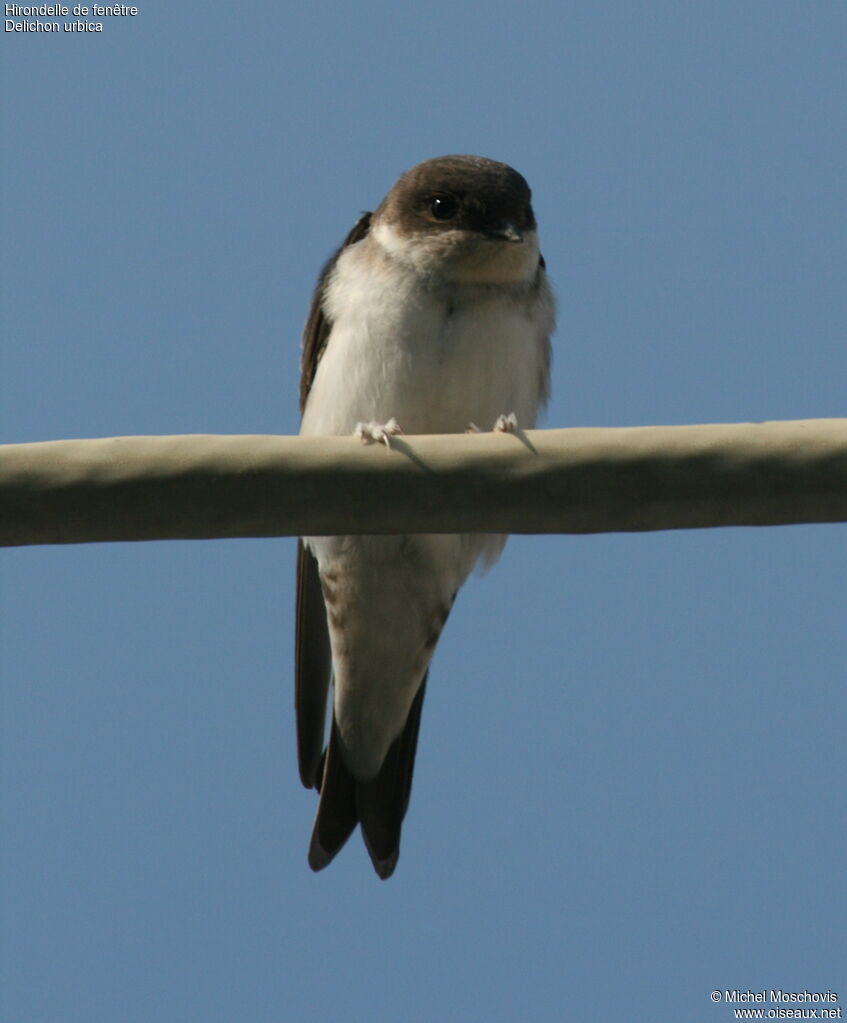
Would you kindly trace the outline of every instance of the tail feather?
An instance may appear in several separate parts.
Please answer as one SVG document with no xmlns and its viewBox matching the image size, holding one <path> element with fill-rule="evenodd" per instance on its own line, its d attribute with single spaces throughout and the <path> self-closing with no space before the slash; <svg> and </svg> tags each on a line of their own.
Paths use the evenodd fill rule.
<svg viewBox="0 0 847 1023">
<path fill-rule="evenodd" d="M 376 872 L 383 879 L 390 877 L 394 870 L 398 859 L 402 823 L 409 803 L 425 685 L 425 678 L 410 709 L 404 730 L 391 746 L 379 773 L 372 781 L 357 783 L 357 805 L 364 840 Z"/>
<path fill-rule="evenodd" d="M 333 715 L 329 742 L 324 756 L 323 769 L 318 775 L 320 780 L 318 784 L 320 795 L 317 814 L 312 834 L 308 858 L 309 866 L 315 871 L 321 870 L 329 864 L 350 836 L 359 820 L 356 808 L 356 782 L 344 763 L 340 752 L 335 719 Z"/>
<path fill-rule="evenodd" d="M 309 853 L 309 865 L 317 872 L 329 864 L 350 836 L 357 823 L 361 823 L 364 841 L 376 872 L 382 880 L 391 877 L 398 860 L 402 824 L 409 802 L 426 680 L 425 677 L 411 706 L 404 729 L 391 746 L 376 777 L 366 782 L 357 781 L 344 763 L 334 715 L 324 763 L 319 802 Z"/>
</svg>

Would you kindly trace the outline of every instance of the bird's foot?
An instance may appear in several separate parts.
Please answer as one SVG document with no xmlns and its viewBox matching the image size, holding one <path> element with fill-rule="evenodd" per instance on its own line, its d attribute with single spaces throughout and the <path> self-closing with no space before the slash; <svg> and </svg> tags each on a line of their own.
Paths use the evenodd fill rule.
<svg viewBox="0 0 847 1023">
<path fill-rule="evenodd" d="M 379 423 L 375 421 L 357 423 L 353 434 L 360 438 L 362 442 L 367 444 L 375 442 L 383 444 L 387 447 L 391 447 L 390 438 L 404 432 L 394 417 L 383 423 Z"/>
<path fill-rule="evenodd" d="M 518 425 L 517 415 L 513 411 L 512 413 L 499 415 L 492 428 L 494 432 L 508 433 L 510 434 L 516 432 Z M 469 422 L 465 429 L 465 434 L 478 434 L 484 432 L 473 422 Z"/>
<path fill-rule="evenodd" d="M 503 433 L 512 434 L 516 432 L 518 427 L 518 421 L 515 412 L 499 415 L 493 426 L 493 431 Z"/>
</svg>

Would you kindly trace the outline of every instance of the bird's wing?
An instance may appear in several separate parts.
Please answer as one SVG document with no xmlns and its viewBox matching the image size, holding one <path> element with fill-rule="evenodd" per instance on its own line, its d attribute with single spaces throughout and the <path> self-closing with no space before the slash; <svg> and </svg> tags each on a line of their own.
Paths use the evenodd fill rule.
<svg viewBox="0 0 847 1023">
<path fill-rule="evenodd" d="M 325 609 L 316 560 L 302 542 L 298 541 L 297 564 L 295 646 L 295 704 L 297 721 L 298 759 L 301 779 L 306 787 L 319 787 L 324 741 L 327 695 L 331 677 L 331 654 Z M 339 254 L 347 247 L 363 239 L 368 233 L 371 214 L 367 212 L 361 216 L 340 247 L 323 268 L 316 289 L 303 335 L 300 390 L 300 408 L 302 413 L 321 357 L 326 347 L 332 327 L 322 308 L 325 287 Z"/>
</svg>

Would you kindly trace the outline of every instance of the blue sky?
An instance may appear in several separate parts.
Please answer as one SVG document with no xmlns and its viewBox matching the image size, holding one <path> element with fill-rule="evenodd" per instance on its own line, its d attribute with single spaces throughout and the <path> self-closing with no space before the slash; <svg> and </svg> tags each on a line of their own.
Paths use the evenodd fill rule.
<svg viewBox="0 0 847 1023">
<path fill-rule="evenodd" d="M 134 544 L 22 549 L 2 553 L 0 809 L 0 1018 L 31 1023 L 328 1020 L 730 1020 L 731 1007 L 709 1000 L 712 989 L 836 990 L 847 1003 L 845 841 L 845 527 L 826 526 L 579 537 L 514 537 L 496 569 L 463 589 L 435 655 L 424 712 L 415 783 L 397 875 L 378 882 L 357 836 L 327 871 L 313 876 L 304 861 L 315 801 L 297 780 L 292 700 L 293 540 Z M 3 35 L 0 428 L 4 442 L 126 434 L 295 432 L 299 335 L 318 268 L 363 209 L 373 208 L 401 171 L 427 156 L 469 151 L 513 163 L 532 183 L 544 254 L 560 301 L 549 426 L 684 423 L 845 416 L 847 7 L 839 2 L 425 4 L 211 5 L 143 3 L 136 18 L 106 19 L 102 35 Z"/>
</svg>

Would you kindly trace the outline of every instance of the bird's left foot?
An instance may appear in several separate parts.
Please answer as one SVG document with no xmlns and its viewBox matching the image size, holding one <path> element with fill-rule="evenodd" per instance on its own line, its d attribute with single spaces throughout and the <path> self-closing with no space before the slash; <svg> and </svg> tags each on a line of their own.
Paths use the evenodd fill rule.
<svg viewBox="0 0 847 1023">
<path fill-rule="evenodd" d="M 363 443 L 370 443 L 375 442 L 383 444 L 387 447 L 391 447 L 390 438 L 404 432 L 394 417 L 384 423 L 379 423 L 375 421 L 357 423 L 354 432 L 355 436 L 359 437 Z"/>
<path fill-rule="evenodd" d="M 515 412 L 499 415 L 493 426 L 493 431 L 497 432 L 510 434 L 515 433 L 518 427 L 518 421 Z"/>
</svg>

